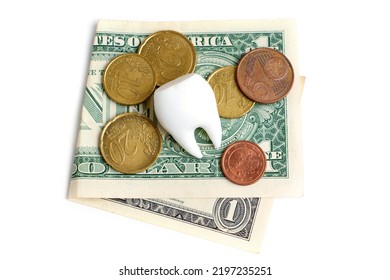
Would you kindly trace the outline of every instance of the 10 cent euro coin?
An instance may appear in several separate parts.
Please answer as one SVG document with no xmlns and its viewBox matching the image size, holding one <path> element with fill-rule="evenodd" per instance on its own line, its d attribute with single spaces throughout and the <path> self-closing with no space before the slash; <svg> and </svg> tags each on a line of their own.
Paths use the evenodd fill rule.
<svg viewBox="0 0 390 280">
<path fill-rule="evenodd" d="M 178 32 L 169 30 L 156 32 L 148 36 L 138 49 L 138 53 L 149 61 L 152 65 L 157 77 L 157 85 L 160 86 L 185 74 L 192 73 L 196 65 L 196 51 L 194 45 L 182 34 Z"/>
<path fill-rule="evenodd" d="M 105 91 L 110 98 L 116 102 L 125 105 L 135 105 L 144 102 L 154 91 L 156 84 L 156 77 L 152 65 L 143 57 L 134 53 L 130 53 L 128 54 L 120 55 L 113 59 L 106 67 L 103 77 L 103 86 Z"/>
</svg>

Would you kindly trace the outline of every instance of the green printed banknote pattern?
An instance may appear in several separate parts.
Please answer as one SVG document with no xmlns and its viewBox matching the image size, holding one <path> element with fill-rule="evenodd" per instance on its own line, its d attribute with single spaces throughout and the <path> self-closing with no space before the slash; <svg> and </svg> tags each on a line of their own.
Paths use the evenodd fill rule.
<svg viewBox="0 0 390 280">
<path fill-rule="evenodd" d="M 265 177 L 274 178 L 287 178 L 288 174 L 287 115 L 286 99 L 272 104 L 257 104 L 244 116 L 234 119 L 221 119 L 223 138 L 221 148 L 215 150 L 206 133 L 203 129 L 196 129 L 195 137 L 202 150 L 203 158 L 199 159 L 193 157 L 184 151 L 170 135 L 161 129 L 163 137 L 163 145 L 162 152 L 154 165 L 144 172 L 131 175 L 120 173 L 114 170 L 103 160 L 96 145 L 87 146 L 82 144 L 76 149 L 72 178 L 76 179 L 89 178 L 129 178 L 146 179 L 183 178 L 198 179 L 223 177 L 220 164 L 220 158 L 223 151 L 226 147 L 238 140 L 248 140 L 259 144 L 266 153 L 267 161 L 267 167 Z M 96 34 L 93 48 L 91 66 L 89 73 L 92 77 L 86 86 L 83 112 L 80 127 L 81 131 L 100 129 L 114 116 L 126 112 L 138 112 L 151 118 L 158 123 L 154 116 L 152 100 L 139 105 L 131 106 L 126 106 L 118 104 L 108 98 L 103 89 L 101 79 L 105 67 L 110 60 L 120 54 L 137 52 L 138 47 L 148 34 L 137 34 L 101 32 Z M 272 47 L 284 53 L 284 31 L 273 31 L 271 32 L 256 32 L 184 33 L 195 46 L 197 53 L 197 65 L 194 71 L 206 79 L 212 73 L 220 67 L 237 64 L 242 56 L 250 50 L 259 47 Z"/>
<path fill-rule="evenodd" d="M 252 252 L 259 252 L 274 197 L 297 197 L 303 195 L 303 182 L 300 123 L 300 99 L 305 79 L 299 76 L 295 23 L 291 20 L 213 21 L 179 22 L 147 22 L 100 20 L 94 40 L 83 105 L 68 196 L 70 200 L 118 214 Z M 109 99 L 102 87 L 102 76 L 107 65 L 114 57 L 124 53 L 134 53 L 148 35 L 161 30 L 173 30 L 184 34 L 196 48 L 197 63 L 194 71 L 206 79 L 212 73 L 222 66 L 237 65 L 244 53 L 259 47 L 271 47 L 285 54 L 294 67 L 295 78 L 293 87 L 287 97 L 273 104 L 257 104 L 244 116 L 234 119 L 221 119 L 223 137 L 220 149 L 214 149 L 206 132 L 201 129 L 195 130 L 195 136 L 203 155 L 202 160 L 191 156 L 162 128 L 154 114 L 153 96 L 143 103 L 135 106 L 126 106 L 118 104 Z M 99 151 L 99 140 L 101 132 L 106 123 L 118 115 L 127 112 L 137 112 L 150 118 L 159 129 L 163 140 L 161 153 L 154 165 L 142 173 L 126 175 L 112 169 L 103 159 Z M 220 157 L 225 148 L 238 140 L 248 140 L 259 144 L 266 153 L 267 165 L 265 176 L 256 183 L 244 187 L 236 185 L 225 178 L 221 170 Z"/>
<path fill-rule="evenodd" d="M 76 146 L 69 192 L 69 198 L 88 198 L 209 198 L 234 197 L 238 198 L 255 197 L 292 197 L 301 196 L 303 192 L 303 181 L 300 126 L 300 101 L 304 80 L 299 74 L 295 27 L 295 22 L 287 20 L 274 21 L 270 20 L 210 22 L 151 22 L 117 21 L 101 20 L 98 25 L 94 39 L 83 103 L 78 138 Z M 221 148 L 215 149 L 205 131 L 199 128 L 195 130 L 194 135 L 203 156 L 200 160 L 188 154 L 160 124 L 154 113 L 153 95 L 143 103 L 132 106 L 121 105 L 110 99 L 104 91 L 102 84 L 102 77 L 109 62 L 118 55 L 137 52 L 139 47 L 148 35 L 162 30 L 173 30 L 184 34 L 194 46 L 196 50 L 196 66 L 194 71 L 206 79 L 215 71 L 221 67 L 238 64 L 240 60 L 247 52 L 260 47 L 267 47 L 275 49 L 286 55 L 294 68 L 294 83 L 286 98 L 271 104 L 256 104 L 243 116 L 231 119 L 221 118 L 222 134 Z M 108 122 L 118 115 L 127 112 L 137 112 L 150 118 L 158 128 L 162 136 L 162 150 L 155 163 L 143 172 L 135 174 L 123 174 L 110 167 L 103 159 L 98 148 L 101 131 Z M 224 177 L 221 167 L 221 155 L 227 147 L 239 140 L 247 140 L 258 144 L 265 152 L 267 161 L 265 173 L 260 181 L 245 187 L 238 186 Z M 203 108 L 197 108 L 201 115 Z M 225 96 L 225 103 L 230 96 Z M 171 67 L 175 66 L 165 62 Z"/>
</svg>

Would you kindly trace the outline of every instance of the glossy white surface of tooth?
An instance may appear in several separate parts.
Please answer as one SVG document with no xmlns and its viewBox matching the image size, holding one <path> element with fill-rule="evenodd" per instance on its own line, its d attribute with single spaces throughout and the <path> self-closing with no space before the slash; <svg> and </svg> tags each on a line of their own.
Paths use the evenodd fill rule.
<svg viewBox="0 0 390 280">
<path fill-rule="evenodd" d="M 198 145 L 195 139 L 194 132 L 196 128 L 200 127 L 205 130 L 213 143 L 215 148 L 220 148 L 222 137 L 221 125 L 214 93 L 209 83 L 198 74 L 193 73 L 185 75 L 165 84 L 157 89 L 154 94 L 154 109 L 159 122 L 186 151 L 197 158 L 202 158 L 202 154 Z"/>
</svg>

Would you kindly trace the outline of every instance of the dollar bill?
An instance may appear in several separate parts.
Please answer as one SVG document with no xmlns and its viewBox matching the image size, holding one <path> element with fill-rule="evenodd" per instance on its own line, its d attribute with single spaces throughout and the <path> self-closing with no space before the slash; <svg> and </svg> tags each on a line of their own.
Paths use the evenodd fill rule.
<svg viewBox="0 0 390 280">
<path fill-rule="evenodd" d="M 301 196 L 303 191 L 300 128 L 300 98 L 304 81 L 299 75 L 295 28 L 295 21 L 279 20 L 191 22 L 139 22 L 102 20 L 98 24 L 93 44 L 89 73 L 85 92 L 78 138 L 69 193 L 69 198 L 179 198 L 262 197 L 286 197 Z M 153 113 L 153 98 L 142 104 L 134 106 L 126 106 L 115 103 L 107 97 L 102 86 L 102 75 L 107 64 L 110 60 L 120 54 L 136 52 L 139 46 L 148 35 L 159 30 L 173 30 L 183 33 L 195 46 L 197 53 L 197 65 L 194 71 L 206 78 L 218 68 L 229 65 L 236 65 L 244 54 L 252 49 L 260 47 L 270 47 L 278 50 L 287 56 L 294 67 L 295 77 L 294 85 L 287 98 L 272 104 L 256 104 L 252 110 L 242 117 L 234 119 L 221 119 L 223 134 L 221 149 L 214 149 L 206 133 L 201 129 L 195 130 L 195 136 L 204 155 L 203 159 L 197 159 L 186 153 L 159 124 Z M 163 138 L 163 146 L 162 151 L 156 163 L 144 172 L 130 175 L 120 173 L 112 169 L 103 159 L 99 152 L 98 141 L 102 129 L 107 122 L 115 116 L 126 112 L 139 112 L 151 118 L 158 126 Z M 221 154 L 226 147 L 237 140 L 248 140 L 259 144 L 267 154 L 267 168 L 264 176 L 258 183 L 242 188 L 232 183 L 223 176 L 220 164 Z"/>
<path fill-rule="evenodd" d="M 102 20 L 98 25 L 94 43 L 84 101 L 69 193 L 69 198 L 73 201 L 143 221 L 172 229 L 253 252 L 259 252 L 273 199 L 267 197 L 288 196 L 298 196 L 302 194 L 302 173 L 300 139 L 300 124 L 299 120 L 300 100 L 304 80 L 299 75 L 295 37 L 295 23 L 291 21 L 271 21 L 187 22 L 127 22 Z M 119 114 L 127 112 L 139 112 L 149 117 L 158 125 L 154 114 L 152 98 L 142 104 L 134 106 L 123 106 L 111 101 L 104 93 L 101 82 L 102 75 L 107 64 L 113 57 L 126 52 L 136 52 L 139 45 L 151 32 L 167 29 L 183 32 L 195 46 L 198 58 L 195 72 L 200 74 L 205 78 L 220 67 L 237 64 L 243 54 L 257 47 L 272 47 L 286 54 L 295 68 L 296 79 L 292 91 L 286 99 L 274 104 L 264 105 L 256 105 L 246 116 L 233 120 L 221 119 L 224 134 L 221 149 L 214 150 L 205 132 L 201 130 L 196 131 L 196 137 L 204 155 L 202 161 L 189 156 L 160 126 L 164 141 L 162 153 L 156 164 L 143 173 L 132 175 L 120 174 L 109 167 L 102 158 L 98 149 L 98 141 L 101 130 L 107 121 Z M 266 153 L 268 166 L 265 175 L 260 184 L 243 188 L 233 185 L 223 177 L 219 162 L 223 149 L 235 140 L 248 140 L 258 143 Z"/>
<path fill-rule="evenodd" d="M 260 251 L 272 203 L 273 198 L 223 198 L 191 199 L 145 199 L 141 198 L 119 199 L 108 199 L 84 198 L 82 199 L 73 199 L 74 201 L 142 221 L 172 229 L 223 244 L 251 252 L 257 253 Z"/>
</svg>

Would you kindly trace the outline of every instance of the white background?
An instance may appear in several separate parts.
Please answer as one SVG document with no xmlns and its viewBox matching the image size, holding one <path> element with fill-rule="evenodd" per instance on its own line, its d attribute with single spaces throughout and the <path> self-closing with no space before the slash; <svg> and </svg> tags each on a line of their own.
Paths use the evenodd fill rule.
<svg viewBox="0 0 390 280">
<path fill-rule="evenodd" d="M 124 266 L 200 268 L 209 269 L 213 266 L 271 266 L 273 276 L 266 279 L 389 279 L 390 241 L 389 165 L 390 63 L 390 23 L 386 1 L 221 1 L 105 1 L 95 0 L 70 3 L 55 1 L 15 1 L 0 8 L 1 175 L 0 184 L 0 279 L 131 279 L 118 275 L 118 269 Z M 274 204 L 261 253 L 256 255 L 70 202 L 66 198 L 83 93 L 86 80 L 95 25 L 99 18 L 138 20 L 190 20 L 280 18 L 298 19 L 301 74 L 307 77 L 302 102 L 305 186 L 305 197 L 297 199 L 277 199 Z"/>
</svg>

